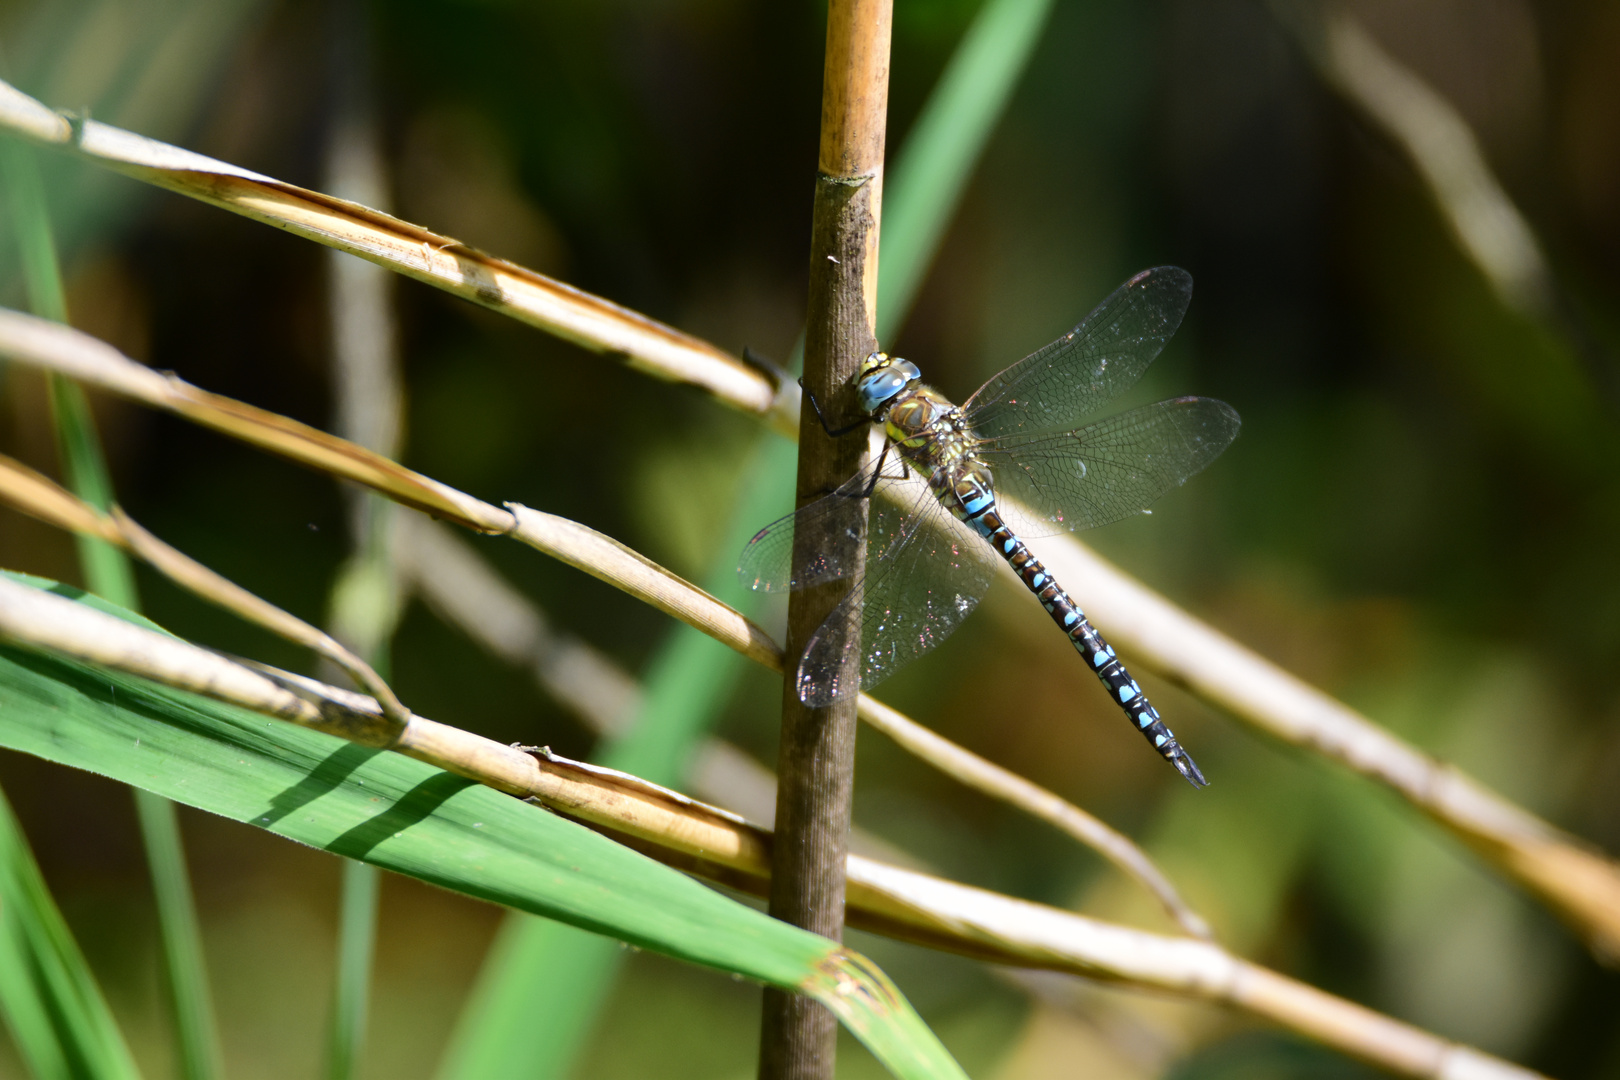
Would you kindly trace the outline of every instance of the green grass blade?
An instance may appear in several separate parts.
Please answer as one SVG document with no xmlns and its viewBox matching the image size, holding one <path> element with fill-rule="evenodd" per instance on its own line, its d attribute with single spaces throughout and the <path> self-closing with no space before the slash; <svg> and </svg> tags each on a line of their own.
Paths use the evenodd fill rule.
<svg viewBox="0 0 1620 1080">
<path fill-rule="evenodd" d="M 886 179 L 879 270 L 877 338 L 886 343 L 900 330 L 966 185 L 1032 53 L 1051 8 L 1051 0 L 987 0 L 962 39 L 904 143 Z"/>
<path fill-rule="evenodd" d="M 200 929 L 183 849 L 176 808 L 170 800 L 136 787 L 133 791 L 138 819 L 151 874 L 169 990 L 175 1017 L 179 1071 L 183 1080 L 206 1080 L 223 1074 L 222 1056 L 207 978 Z"/>
<path fill-rule="evenodd" d="M 12 225 L 16 233 L 26 293 L 32 313 L 65 324 L 68 320 L 65 290 L 47 212 L 42 180 L 32 148 L 12 139 L 0 140 L 0 181 L 5 184 Z"/>
<path fill-rule="evenodd" d="M 615 941 L 551 920 L 510 914 L 489 950 L 475 990 L 467 1002 L 438 1074 L 441 1080 L 498 1076 L 510 1080 L 561 1080 L 571 1072 L 623 961 L 624 949 Z"/>
<path fill-rule="evenodd" d="M 60 458 L 64 462 L 69 488 L 91 505 L 105 510 L 114 500 L 105 461 L 88 402 L 82 388 L 70 380 L 53 373 L 48 376 L 48 391 Z M 101 539 L 74 534 L 86 583 L 91 590 L 130 610 L 138 608 L 136 586 L 129 560 L 121 550 Z"/>
<path fill-rule="evenodd" d="M 0 141 L 0 182 L 4 182 L 11 218 L 16 232 L 25 287 L 32 313 L 59 322 L 68 322 L 65 291 L 51 229 L 42 182 L 33 149 L 10 139 Z M 59 452 L 72 490 L 92 505 L 105 509 L 112 502 L 112 492 L 101 448 L 82 389 L 70 381 L 54 374 L 49 376 L 48 387 Z M 80 535 L 76 537 L 86 580 L 92 590 L 131 610 L 136 607 L 134 582 L 126 557 L 107 542 Z"/>
<path fill-rule="evenodd" d="M 349 1080 L 359 1073 L 369 1017 L 381 877 L 373 867 L 349 860 L 344 868 L 338 941 L 338 958 L 326 1058 L 326 1080 Z M 398 580 L 389 572 L 387 538 L 390 532 L 390 515 L 396 508 L 370 493 L 362 496 L 371 524 L 357 544 L 355 557 L 346 565 L 334 585 L 331 598 L 333 631 L 363 654 L 382 677 L 390 676 L 389 647 L 402 608 Z"/>
<path fill-rule="evenodd" d="M 152 878 L 183 1080 L 208 1080 L 221 1074 L 221 1052 L 209 992 L 200 931 L 175 809 L 159 797 L 137 789 L 134 793 L 137 815 Z M 25 285 L 34 314 L 67 323 L 66 296 L 43 187 L 32 149 L 8 140 L 0 148 L 0 178 L 5 184 L 17 236 Z M 54 374 L 48 377 L 48 393 L 59 452 L 71 489 L 90 504 L 104 510 L 113 503 L 113 490 L 93 418 L 82 387 Z M 132 567 L 124 553 L 107 542 L 80 534 L 75 537 L 86 582 L 92 591 L 129 610 L 139 609 Z"/>
<path fill-rule="evenodd" d="M 375 942 L 381 874 L 376 868 L 362 862 L 346 860 L 344 866 L 339 935 L 338 974 L 326 1068 L 326 1080 L 348 1080 L 356 1074 L 368 1016 L 369 990 Z"/>
<path fill-rule="evenodd" d="M 848 962 L 841 946 L 776 920 L 557 815 L 401 755 L 367 748 L 122 674 L 11 648 L 0 648 L 0 691 L 9 706 L 0 713 L 0 745 L 116 779 L 347 858 L 357 859 L 484 900 L 555 919 L 660 953 L 814 996 L 841 1014 L 893 1074 L 909 1079 L 963 1075 L 907 1003 L 865 967 L 829 981 L 828 971 Z M 47 583 L 52 590 L 109 610 L 106 601 Z M 882 1006 L 853 1011 L 844 998 L 864 996 Z"/>
<path fill-rule="evenodd" d="M 8 802 L 0 794 L 0 1007 L 19 1053 L 37 1080 L 120 1080 L 138 1078 L 139 1072 L 85 961 L 49 893 Z"/>
</svg>

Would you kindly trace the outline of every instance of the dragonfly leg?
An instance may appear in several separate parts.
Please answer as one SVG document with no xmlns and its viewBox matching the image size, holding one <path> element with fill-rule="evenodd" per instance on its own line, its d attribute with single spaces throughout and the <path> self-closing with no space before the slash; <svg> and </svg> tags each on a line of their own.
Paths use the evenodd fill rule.
<svg viewBox="0 0 1620 1080">
<path fill-rule="evenodd" d="M 812 407 L 825 433 L 831 438 L 838 438 L 851 433 L 869 424 L 871 419 L 864 417 L 849 425 L 835 429 L 830 426 L 813 391 L 805 386 L 803 377 L 799 377 L 798 383 Z"/>
<path fill-rule="evenodd" d="M 872 497 L 878 482 L 883 479 L 889 479 L 910 480 L 910 470 L 904 459 L 900 457 L 901 473 L 898 477 L 884 475 L 884 467 L 887 461 L 887 457 L 893 445 L 893 441 L 886 438 L 876 466 L 872 471 L 872 476 L 864 489 L 857 498 L 866 499 Z"/>
</svg>

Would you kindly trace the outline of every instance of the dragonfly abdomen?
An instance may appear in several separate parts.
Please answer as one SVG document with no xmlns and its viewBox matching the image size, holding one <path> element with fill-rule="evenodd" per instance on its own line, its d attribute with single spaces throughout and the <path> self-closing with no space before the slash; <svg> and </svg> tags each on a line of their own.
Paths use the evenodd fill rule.
<svg viewBox="0 0 1620 1080">
<path fill-rule="evenodd" d="M 966 520 L 996 548 L 1041 603 L 1133 723 L 1155 749 L 1195 787 L 1208 786 L 1204 776 L 1162 720 L 1141 689 L 1094 626 L 1029 549 L 1000 518 L 994 506 L 993 502 Z"/>
</svg>

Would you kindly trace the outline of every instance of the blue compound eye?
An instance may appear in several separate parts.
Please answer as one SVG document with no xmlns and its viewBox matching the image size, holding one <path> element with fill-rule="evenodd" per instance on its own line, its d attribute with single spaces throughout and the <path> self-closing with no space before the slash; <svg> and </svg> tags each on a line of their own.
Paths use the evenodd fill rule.
<svg viewBox="0 0 1620 1080">
<path fill-rule="evenodd" d="M 885 362 L 862 378 L 857 386 L 857 392 L 863 409 L 869 413 L 875 412 L 913 380 L 920 376 L 918 369 L 907 360 L 893 359 Z"/>
</svg>

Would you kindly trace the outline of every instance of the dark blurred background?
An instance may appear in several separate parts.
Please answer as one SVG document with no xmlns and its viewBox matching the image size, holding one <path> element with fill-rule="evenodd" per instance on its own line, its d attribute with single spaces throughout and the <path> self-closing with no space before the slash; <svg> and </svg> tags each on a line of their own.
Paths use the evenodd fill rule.
<svg viewBox="0 0 1620 1080">
<path fill-rule="evenodd" d="M 1199 286 L 1187 322 L 1134 399 L 1192 392 L 1225 398 L 1244 416 L 1243 434 L 1219 462 L 1145 518 L 1087 535 L 1102 553 L 1231 635 L 1563 827 L 1620 851 L 1620 303 L 1620 8 L 1606 0 L 1366 0 L 1351 9 L 1372 36 L 1460 111 L 1548 253 L 1561 307 L 1549 318 L 1508 307 L 1462 250 L 1404 152 L 1323 78 L 1288 22 L 1258 0 L 1060 0 L 902 332 L 890 343 L 954 397 L 1068 328 L 1132 271 L 1167 262 L 1187 267 Z M 802 320 L 825 18 L 820 5 L 704 0 L 591 4 L 395 0 L 369 9 L 374 92 L 396 213 L 716 341 L 786 360 Z M 1140 745 L 1033 605 L 1007 588 L 947 644 L 884 687 L 896 707 L 1138 836 L 1223 935 L 1246 955 L 1420 1025 L 1569 1079 L 1620 1076 L 1620 984 L 1541 909 L 1383 791 L 1257 736 L 1149 674 L 1141 680 L 1215 785 L 1197 796 Z M 718 536 L 759 426 L 692 390 L 666 385 L 424 286 L 402 281 L 395 294 L 409 394 L 405 462 L 493 502 L 512 498 L 600 529 L 691 578 L 727 557 Z M 65 159 L 44 158 L 76 325 L 203 387 L 330 428 L 327 253 L 311 243 Z M 342 53 L 328 5 L 296 0 L 49 0 L 0 8 L 6 76 L 35 97 L 295 183 L 319 188 Z M 1035 996 L 975 965 L 859 936 L 977 1076 L 1350 1077 L 1361 1068 L 1227 1014 L 1054 982 Z M 151 530 L 249 588 L 318 623 L 348 544 L 341 494 L 326 480 L 172 418 L 97 400 L 120 500 Z M 334 955 L 338 861 L 188 810 L 183 815 L 233 1078 L 309 1076 L 319 1065 Z M 128 793 L 114 784 L 7 754 L 0 772 L 51 884 L 150 1076 L 170 1069 L 154 917 Z M 857 823 L 956 878 L 1157 928 L 1151 903 L 1057 833 L 955 786 L 869 733 L 860 744 Z M 386 880 L 367 1076 L 430 1076 L 499 912 L 408 880 Z M 746 1077 L 753 1071 L 758 990 L 653 957 L 628 964 L 578 1076 Z M 395 643 L 396 689 L 424 716 L 586 756 L 592 734 L 528 681 L 414 604 Z M 672 630 L 671 621 L 603 584 L 510 543 L 479 541 L 486 555 L 564 627 L 636 672 Z M 896 0 L 889 147 L 896 150 L 977 6 L 975 0 Z M 145 576 L 146 613 L 184 636 L 297 669 L 310 659 Z M 0 382 L 0 450 L 56 473 L 40 380 L 13 369 Z M 0 565 L 79 582 L 71 540 L 0 510 Z M 720 722 L 720 735 L 773 762 L 777 684 L 752 671 Z M 13 234 L 0 236 L 0 301 L 23 306 Z M 0 1073 L 21 1069 L 0 1035 Z"/>
</svg>

